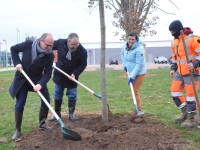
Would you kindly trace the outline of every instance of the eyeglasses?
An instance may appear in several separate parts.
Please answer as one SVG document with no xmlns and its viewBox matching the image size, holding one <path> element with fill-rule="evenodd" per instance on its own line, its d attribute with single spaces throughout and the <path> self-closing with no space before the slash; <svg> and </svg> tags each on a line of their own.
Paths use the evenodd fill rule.
<svg viewBox="0 0 200 150">
<path fill-rule="evenodd" d="M 74 47 L 78 47 L 79 46 L 79 42 L 78 44 L 70 44 L 70 42 L 68 40 L 69 45 Z"/>
<path fill-rule="evenodd" d="M 50 45 L 48 44 L 43 40 L 44 44 L 48 47 L 51 48 L 55 45 Z"/>
</svg>

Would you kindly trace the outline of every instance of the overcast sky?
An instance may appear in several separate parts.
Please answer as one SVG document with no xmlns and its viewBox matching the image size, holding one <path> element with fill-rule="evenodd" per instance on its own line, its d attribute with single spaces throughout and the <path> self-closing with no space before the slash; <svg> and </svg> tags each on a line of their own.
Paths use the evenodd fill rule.
<svg viewBox="0 0 200 150">
<path fill-rule="evenodd" d="M 13 44 L 14 45 L 18 42 L 23 42 L 27 36 L 33 36 L 39 38 L 43 33 L 47 32 L 51 33 L 54 37 L 54 39 L 63 38 L 67 38 L 68 34 L 72 32 L 76 32 L 80 38 L 80 42 L 100 42 L 100 28 L 98 6 L 90 16 L 87 6 L 87 0 L 36 0 L 32 1 L 26 0 L 0 0 L 0 34 L 1 50 L 5 50 L 5 42 L 2 41 L 4 38 L 7 42 L 7 47 L 8 51 Z M 194 34 L 200 35 L 200 21 L 199 17 L 200 15 L 199 8 L 200 0 L 191 0 L 191 4 L 186 0 L 172 0 L 178 6 L 179 10 L 172 4 L 167 0 L 160 0 L 159 4 L 162 9 L 168 12 L 172 12 L 177 15 L 170 15 L 158 10 L 152 15 L 158 15 L 159 19 L 156 26 L 152 27 L 157 31 L 157 35 L 153 37 L 148 37 L 143 41 L 156 40 L 171 40 L 172 38 L 168 30 L 168 26 L 172 21 L 177 19 L 182 21 L 183 25 L 193 28 Z M 106 24 L 106 42 L 114 41 L 118 42 L 120 37 L 114 37 L 113 32 L 117 29 L 113 27 L 111 21 L 113 21 L 113 10 L 105 10 Z"/>
</svg>

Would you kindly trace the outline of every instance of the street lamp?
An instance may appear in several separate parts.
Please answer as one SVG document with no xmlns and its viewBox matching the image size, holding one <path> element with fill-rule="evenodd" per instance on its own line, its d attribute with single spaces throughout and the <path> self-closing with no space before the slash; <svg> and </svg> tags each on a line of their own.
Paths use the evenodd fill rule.
<svg viewBox="0 0 200 150">
<path fill-rule="evenodd" d="M 27 35 L 26 40 L 29 40 L 29 37 L 27 33 L 26 32 L 26 37 Z"/>
<path fill-rule="evenodd" d="M 20 33 L 18 29 L 16 27 L 17 33 L 17 44 L 18 42 L 18 38 L 20 43 Z M 19 36 L 18 34 L 19 32 Z"/>
<path fill-rule="evenodd" d="M 1 50 L 1 45 L 2 43 L 0 41 L 0 67 L 2 65 L 1 58 L 1 53 L 2 55 Z"/>
<path fill-rule="evenodd" d="M 8 63 L 7 50 L 7 46 L 6 42 L 7 42 L 5 39 L 1 40 L 5 42 L 6 50 L 6 67 L 8 71 Z"/>
</svg>

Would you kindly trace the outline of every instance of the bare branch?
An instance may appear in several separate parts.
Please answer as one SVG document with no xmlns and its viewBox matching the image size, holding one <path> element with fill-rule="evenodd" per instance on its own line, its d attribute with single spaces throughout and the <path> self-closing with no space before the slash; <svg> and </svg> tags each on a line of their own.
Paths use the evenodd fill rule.
<svg viewBox="0 0 200 150">
<path fill-rule="evenodd" d="M 175 13 L 169 13 L 163 10 L 156 6 L 153 6 L 156 8 L 162 11 L 167 14 L 175 15 Z"/>
<path fill-rule="evenodd" d="M 176 8 L 180 11 L 178 7 L 177 7 L 175 3 L 172 2 L 174 1 L 169 0 Z"/>
<path fill-rule="evenodd" d="M 92 7 L 91 11 L 88 13 L 91 14 L 94 9 L 99 5 L 97 4 L 93 7 Z"/>
</svg>

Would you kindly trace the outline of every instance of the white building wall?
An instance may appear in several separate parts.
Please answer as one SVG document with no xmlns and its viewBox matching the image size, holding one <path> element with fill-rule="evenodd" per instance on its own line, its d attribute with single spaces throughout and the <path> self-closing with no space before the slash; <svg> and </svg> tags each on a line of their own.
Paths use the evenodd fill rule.
<svg viewBox="0 0 200 150">
<path fill-rule="evenodd" d="M 146 47 L 169 47 L 171 44 L 171 40 L 164 40 L 160 41 L 144 41 L 144 42 L 146 45 Z M 100 44 L 102 43 L 98 42 L 91 43 L 93 42 L 89 43 L 80 43 L 87 49 L 93 49 L 97 48 L 95 49 L 100 49 Z M 121 48 L 124 42 L 106 42 L 106 48 Z"/>
</svg>

